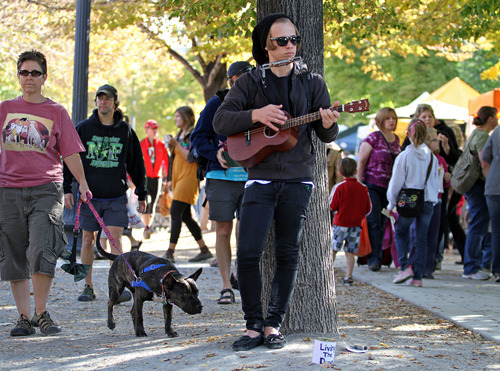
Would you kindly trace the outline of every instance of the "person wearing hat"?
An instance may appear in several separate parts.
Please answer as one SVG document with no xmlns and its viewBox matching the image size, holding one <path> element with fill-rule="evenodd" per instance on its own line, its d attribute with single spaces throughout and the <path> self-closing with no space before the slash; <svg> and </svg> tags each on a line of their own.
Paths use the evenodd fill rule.
<svg viewBox="0 0 500 371">
<path fill-rule="evenodd" d="M 244 169 L 240 167 L 230 167 L 223 156 L 224 150 L 224 144 L 227 140 L 226 136 L 216 134 L 211 123 L 215 113 L 230 89 L 218 90 L 214 97 L 210 99 L 201 114 L 194 130 L 191 135 L 192 143 L 198 154 L 209 160 L 206 176 L 206 192 L 208 201 L 210 205 L 209 214 L 209 219 L 216 222 L 216 253 L 217 261 L 222 280 L 222 290 L 217 304 L 231 304 L 235 302 L 234 291 L 231 282 L 231 245 L 230 241 L 233 227 L 233 220 L 235 216 L 239 219 L 239 211 L 244 191 L 244 184 L 247 179 L 247 175 Z M 243 60 L 231 64 L 226 72 L 230 86 L 242 75 L 252 69 L 251 64 Z M 232 275 L 232 281 L 236 280 Z"/>
<path fill-rule="evenodd" d="M 96 108 L 88 119 L 84 120 L 77 125 L 76 129 L 85 148 L 85 152 L 80 152 L 85 174 L 92 196 L 91 202 L 109 230 L 118 247 L 122 247 L 121 238 L 124 228 L 128 227 L 127 202 L 127 172 L 136 186 L 135 191 L 138 197 L 139 203 L 138 212 L 143 213 L 146 208 L 146 172 L 140 144 L 135 132 L 123 118 L 122 112 L 118 109 L 119 103 L 117 90 L 112 85 L 102 85 L 97 91 L 95 97 Z M 80 214 L 80 226 L 83 232 L 82 237 L 81 262 L 91 267 L 85 279 L 85 285 L 83 291 L 78 297 L 78 301 L 91 301 L 96 298 L 93 287 L 92 274 L 92 266 L 94 258 L 94 247 L 96 236 L 100 226 L 88 205 L 84 203 L 81 207 Z M 74 204 L 71 188 L 72 178 L 65 168 L 64 187 L 65 207 L 72 208 Z M 131 300 L 131 292 L 124 291 L 121 297 L 121 301 Z M 120 253 L 112 249 L 115 254 Z"/>
<path fill-rule="evenodd" d="M 271 14 L 261 19 L 253 30 L 252 37 L 253 44 L 252 53 L 258 67 L 238 78 L 215 114 L 213 125 L 218 134 L 229 136 L 255 129 L 259 123 L 275 131 L 288 120 L 285 111 L 296 117 L 319 111 L 319 120 L 297 126 L 298 134 L 296 146 L 286 151 L 271 153 L 261 162 L 247 169 L 248 176 L 241 208 L 237 257 L 238 281 L 247 332 L 233 344 L 233 351 L 249 350 L 263 343 L 270 349 L 282 349 L 286 341 L 280 330 L 295 284 L 302 231 L 314 185 L 312 181 L 312 170 L 315 160 L 315 150 L 311 139 L 313 130 L 321 141 L 328 143 L 334 140 L 338 132 L 337 121 L 340 113 L 327 108 L 332 108 L 327 87 L 322 77 L 305 71 L 301 64 L 293 62 L 302 40 L 292 20 L 286 14 Z M 274 220 L 274 242 L 276 265 L 267 314 L 262 314 L 260 261 L 267 237 Z M 260 138 L 252 133 L 249 142 L 266 140 L 263 134 Z M 267 64 L 285 60 L 289 62 L 270 65 Z"/>
<path fill-rule="evenodd" d="M 141 218 L 146 227 L 144 231 L 144 238 L 149 239 L 152 233 L 151 226 L 154 215 L 157 202 L 162 183 L 163 174 L 168 174 L 169 160 L 168 152 L 163 142 L 158 139 L 158 130 L 159 126 L 156 120 L 151 119 L 145 122 L 146 138 L 140 142 L 146 168 L 147 182 L 147 189 L 148 199 L 146 212 L 142 214 Z"/>
</svg>

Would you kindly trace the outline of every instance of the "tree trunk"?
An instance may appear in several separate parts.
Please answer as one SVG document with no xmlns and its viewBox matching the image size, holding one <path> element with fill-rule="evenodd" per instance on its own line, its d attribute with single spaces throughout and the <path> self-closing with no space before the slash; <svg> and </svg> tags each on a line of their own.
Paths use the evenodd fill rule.
<svg viewBox="0 0 500 371">
<path fill-rule="evenodd" d="M 311 201 L 303 233 L 296 286 L 282 329 L 283 333 L 312 332 L 317 333 L 330 333 L 335 331 L 335 288 L 331 246 L 331 237 L 330 218 L 328 204 L 328 188 L 326 164 L 326 146 L 313 135 L 313 144 L 316 151 L 316 162 L 313 171 L 313 180 L 316 186 Z M 297 26 L 302 36 L 303 44 L 299 53 L 303 58 L 310 71 L 323 74 L 323 5 L 321 0 L 257 0 L 257 16 L 258 20 L 271 13 L 284 13 L 291 17 Z M 271 229 L 266 245 L 261 264 L 263 287 L 263 295 L 264 313 L 266 312 L 271 290 L 271 283 L 275 268 L 274 253 L 274 237 Z"/>
</svg>

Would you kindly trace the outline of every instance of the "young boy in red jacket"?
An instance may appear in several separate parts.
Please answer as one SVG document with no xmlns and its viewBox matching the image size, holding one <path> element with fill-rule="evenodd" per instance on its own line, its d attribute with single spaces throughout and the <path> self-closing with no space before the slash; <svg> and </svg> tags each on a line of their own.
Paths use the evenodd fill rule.
<svg viewBox="0 0 500 371">
<path fill-rule="evenodd" d="M 342 282 L 346 285 L 353 285 L 352 274 L 355 260 L 354 256 L 358 251 L 361 229 L 362 220 L 371 212 L 371 203 L 367 187 L 356 180 L 357 166 L 356 161 L 350 158 L 344 158 L 339 163 L 339 173 L 344 177 L 344 181 L 335 185 L 330 195 L 330 208 L 335 214 L 333 222 L 333 233 L 332 244 L 334 261 L 337 252 L 341 250 L 343 245 L 346 258 L 347 266 L 345 277 Z"/>
</svg>

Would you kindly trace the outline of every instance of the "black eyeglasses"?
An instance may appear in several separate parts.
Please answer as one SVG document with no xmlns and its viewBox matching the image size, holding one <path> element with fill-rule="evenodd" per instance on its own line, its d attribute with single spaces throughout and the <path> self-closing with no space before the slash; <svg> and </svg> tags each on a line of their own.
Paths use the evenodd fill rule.
<svg viewBox="0 0 500 371">
<path fill-rule="evenodd" d="M 32 77 L 38 77 L 44 74 L 43 73 L 43 72 L 36 70 L 31 71 L 25 70 L 19 70 L 18 73 L 20 75 L 26 77 L 31 74 Z"/>
<path fill-rule="evenodd" d="M 275 42 L 279 45 L 278 46 L 282 47 L 287 45 L 289 41 L 295 46 L 301 43 L 301 36 L 293 35 L 295 36 L 283 37 L 279 37 L 269 39 L 272 41 L 277 41 Z"/>
</svg>

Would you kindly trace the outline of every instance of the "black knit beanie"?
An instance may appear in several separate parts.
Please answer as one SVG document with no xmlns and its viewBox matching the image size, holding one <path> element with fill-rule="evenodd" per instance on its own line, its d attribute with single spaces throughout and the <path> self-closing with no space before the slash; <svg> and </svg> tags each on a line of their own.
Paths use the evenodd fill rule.
<svg viewBox="0 0 500 371">
<path fill-rule="evenodd" d="M 253 57 L 257 63 L 257 65 L 261 65 L 265 64 L 269 62 L 269 58 L 266 50 L 265 50 L 267 38 L 271 27 L 277 19 L 282 18 L 288 18 L 293 24 L 293 20 L 288 16 L 284 14 L 276 13 L 275 14 L 271 14 L 264 17 L 258 22 L 254 29 L 252 33 L 252 39 L 253 43 L 252 52 Z"/>
</svg>

